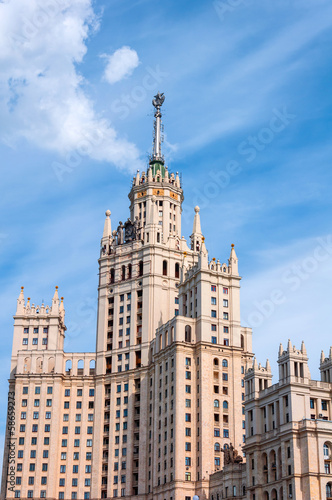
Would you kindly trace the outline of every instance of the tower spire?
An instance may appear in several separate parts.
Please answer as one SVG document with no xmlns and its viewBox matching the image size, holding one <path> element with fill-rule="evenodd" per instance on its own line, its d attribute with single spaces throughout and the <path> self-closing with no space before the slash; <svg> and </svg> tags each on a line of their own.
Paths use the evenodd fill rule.
<svg viewBox="0 0 332 500">
<path fill-rule="evenodd" d="M 155 112 L 154 117 L 155 117 L 154 126 L 153 152 L 150 162 L 150 165 L 154 164 L 155 162 L 164 165 L 164 159 L 161 153 L 161 119 L 162 115 L 160 109 L 165 99 L 164 93 L 158 92 L 152 101 L 152 103 L 155 108 Z"/>
</svg>

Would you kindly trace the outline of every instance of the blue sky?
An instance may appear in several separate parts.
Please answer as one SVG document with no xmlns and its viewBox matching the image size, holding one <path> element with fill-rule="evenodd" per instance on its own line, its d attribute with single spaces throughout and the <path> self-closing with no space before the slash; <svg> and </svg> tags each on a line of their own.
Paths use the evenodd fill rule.
<svg viewBox="0 0 332 500">
<path fill-rule="evenodd" d="M 182 172 L 184 190 L 183 235 L 190 236 L 195 204 L 201 207 L 202 226 L 210 256 L 226 262 L 233 242 L 237 251 L 242 282 L 242 323 L 253 327 L 253 349 L 259 361 L 270 360 L 275 374 L 278 343 L 306 341 L 312 375 L 317 379 L 320 350 L 328 351 L 331 341 L 330 310 L 332 273 L 331 122 L 332 107 L 331 86 L 332 5 L 324 0 L 261 2 L 254 0 L 221 0 L 217 2 L 181 1 L 153 2 L 149 0 L 128 1 L 52 0 L 48 2 L 14 0 L 0 2 L 0 151 L 2 164 L 0 246 L 1 261 L 0 314 L 1 329 L 0 398 L 5 403 L 10 362 L 13 319 L 21 285 L 34 303 L 50 303 L 55 284 L 65 298 L 67 330 L 66 350 L 93 351 L 95 346 L 98 256 L 105 209 L 111 209 L 113 227 L 128 216 L 128 194 L 133 172 L 145 167 L 147 155 L 151 151 L 153 114 L 151 99 L 157 91 L 165 92 L 164 114 L 165 136 L 164 151 L 170 170 Z M 4 435 L 5 404 L 0 417 L 0 432 Z"/>
</svg>

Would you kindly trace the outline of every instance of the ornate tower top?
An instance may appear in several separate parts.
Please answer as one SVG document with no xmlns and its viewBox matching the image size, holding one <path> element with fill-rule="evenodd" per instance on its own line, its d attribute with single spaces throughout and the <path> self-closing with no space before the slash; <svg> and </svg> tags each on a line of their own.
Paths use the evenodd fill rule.
<svg viewBox="0 0 332 500">
<path fill-rule="evenodd" d="M 162 126 L 161 119 L 162 115 L 160 109 L 165 99 L 165 97 L 163 93 L 158 92 L 154 97 L 152 103 L 155 108 L 155 112 L 154 117 L 155 117 L 154 126 L 153 151 L 153 153 L 150 159 L 150 165 L 154 170 L 157 166 L 161 171 L 164 164 L 164 158 L 161 154 L 161 144 L 162 140 L 161 133 Z M 154 166 L 158 163 L 159 165 Z"/>
</svg>

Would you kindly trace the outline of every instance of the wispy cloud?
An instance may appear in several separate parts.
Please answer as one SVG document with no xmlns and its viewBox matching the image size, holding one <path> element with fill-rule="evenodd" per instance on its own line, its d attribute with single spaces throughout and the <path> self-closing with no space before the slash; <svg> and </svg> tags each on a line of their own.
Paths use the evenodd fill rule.
<svg viewBox="0 0 332 500">
<path fill-rule="evenodd" d="M 119 49 L 118 49 L 112 54 L 103 54 L 102 56 L 107 62 L 104 72 L 104 78 L 108 83 L 113 84 L 120 81 L 124 78 L 130 76 L 140 63 L 138 55 L 136 51 L 127 46 L 125 46 Z"/>
<path fill-rule="evenodd" d="M 2 118 L 0 133 L 2 141 L 8 145 L 14 146 L 24 139 L 41 148 L 47 149 L 68 157 L 72 152 L 101 161 L 108 161 L 122 168 L 131 168 L 132 162 L 139 162 L 139 152 L 134 144 L 119 136 L 108 120 L 95 112 L 93 103 L 83 88 L 84 80 L 78 69 L 87 51 L 86 44 L 89 38 L 99 27 L 98 18 L 93 9 L 91 0 L 58 0 L 44 5 L 37 1 L 14 0 L 10 2 L 0 3 L 0 107 Z"/>
</svg>

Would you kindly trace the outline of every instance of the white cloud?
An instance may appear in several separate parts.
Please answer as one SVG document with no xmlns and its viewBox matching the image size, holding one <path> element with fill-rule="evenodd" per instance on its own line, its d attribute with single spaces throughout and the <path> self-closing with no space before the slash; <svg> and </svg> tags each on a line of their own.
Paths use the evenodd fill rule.
<svg viewBox="0 0 332 500">
<path fill-rule="evenodd" d="M 107 61 L 107 65 L 104 74 L 104 78 L 108 83 L 112 84 L 118 82 L 124 78 L 130 76 L 134 70 L 140 63 L 138 55 L 136 51 L 127 46 L 123 46 L 123 47 L 117 50 L 111 55 L 104 54 L 103 56 Z"/>
<path fill-rule="evenodd" d="M 42 2 L 35 0 L 11 0 L 10 2 L 0 3 L 0 110 L 2 117 L 0 128 L 1 140 L 11 146 L 15 146 L 19 140 L 24 139 L 40 147 L 65 155 L 78 150 L 81 156 L 85 155 L 97 160 L 112 162 L 120 167 L 129 167 L 140 157 L 137 148 L 126 140 L 118 137 L 115 130 L 106 119 L 97 115 L 92 102 L 83 89 L 84 80 L 77 69 L 77 65 L 82 62 L 87 50 L 86 42 L 90 34 L 98 28 L 98 18 L 92 7 L 92 0 L 49 0 Z"/>
</svg>

